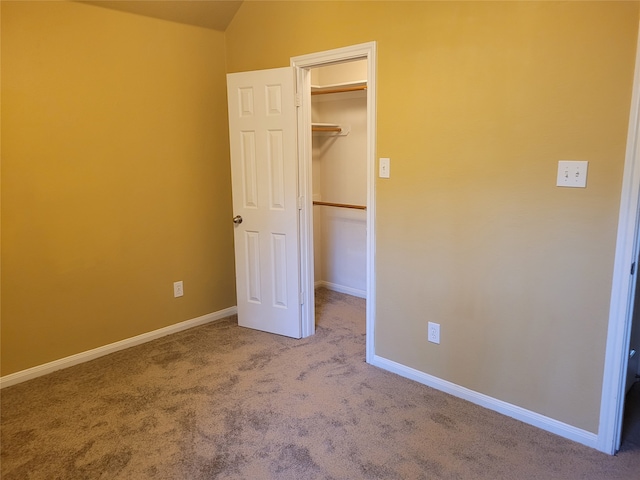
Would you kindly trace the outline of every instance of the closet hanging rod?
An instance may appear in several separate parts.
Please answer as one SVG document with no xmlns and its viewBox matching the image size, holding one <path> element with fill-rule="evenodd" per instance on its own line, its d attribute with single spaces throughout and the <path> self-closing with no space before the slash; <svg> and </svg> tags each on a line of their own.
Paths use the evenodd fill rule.
<svg viewBox="0 0 640 480">
<path fill-rule="evenodd" d="M 310 95 L 317 95 L 337 93 L 341 93 L 357 91 L 366 90 L 368 86 L 364 85 L 358 85 L 354 86 L 346 86 L 342 87 L 328 88 L 320 90 L 312 91 Z"/>
<path fill-rule="evenodd" d="M 340 133 L 342 132 L 342 128 L 338 126 L 328 126 L 312 125 L 312 131 L 315 132 L 335 132 Z"/>
<path fill-rule="evenodd" d="M 341 203 L 326 202 L 320 201 L 313 201 L 313 205 L 326 206 L 336 207 L 341 208 L 348 208 L 353 209 L 366 210 L 367 207 L 362 205 L 345 204 Z"/>
</svg>

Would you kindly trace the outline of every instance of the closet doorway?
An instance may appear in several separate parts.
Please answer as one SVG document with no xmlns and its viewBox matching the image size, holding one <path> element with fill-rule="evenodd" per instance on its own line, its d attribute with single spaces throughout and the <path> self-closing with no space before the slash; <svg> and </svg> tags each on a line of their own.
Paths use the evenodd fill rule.
<svg viewBox="0 0 640 480">
<path fill-rule="evenodd" d="M 315 287 L 322 287 L 366 299 L 366 356 L 369 363 L 374 357 L 375 266 L 374 262 L 375 242 L 375 42 L 364 44 L 292 58 L 291 65 L 295 68 L 299 106 L 298 124 L 299 170 L 301 201 L 301 283 L 303 291 L 302 312 L 302 337 L 314 334 L 315 329 Z"/>
<path fill-rule="evenodd" d="M 367 165 L 366 158 L 367 134 L 366 59 L 311 69 L 312 143 L 312 185 L 314 261 L 314 283 L 316 288 L 321 287 L 362 298 L 366 298 Z"/>
</svg>

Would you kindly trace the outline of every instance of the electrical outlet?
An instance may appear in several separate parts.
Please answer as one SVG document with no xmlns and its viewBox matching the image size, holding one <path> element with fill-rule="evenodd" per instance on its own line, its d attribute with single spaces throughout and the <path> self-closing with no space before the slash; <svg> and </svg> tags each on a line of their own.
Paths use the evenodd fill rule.
<svg viewBox="0 0 640 480">
<path fill-rule="evenodd" d="M 179 282 L 174 282 L 173 286 L 174 288 L 174 297 L 180 297 L 184 295 L 183 288 L 183 282 L 181 281 L 177 281 Z"/>
<path fill-rule="evenodd" d="M 434 343 L 439 344 L 440 342 L 440 324 L 435 323 L 431 322 L 428 322 L 428 341 Z"/>
</svg>

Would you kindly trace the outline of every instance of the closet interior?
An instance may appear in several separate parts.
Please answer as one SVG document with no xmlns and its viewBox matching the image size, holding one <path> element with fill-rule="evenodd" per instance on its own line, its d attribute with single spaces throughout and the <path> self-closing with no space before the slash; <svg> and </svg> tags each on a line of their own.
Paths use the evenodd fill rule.
<svg viewBox="0 0 640 480">
<path fill-rule="evenodd" d="M 366 294 L 367 163 L 366 149 L 367 141 L 367 60 L 361 60 L 316 68 L 311 71 L 313 208 L 315 285 L 365 298 Z"/>
</svg>

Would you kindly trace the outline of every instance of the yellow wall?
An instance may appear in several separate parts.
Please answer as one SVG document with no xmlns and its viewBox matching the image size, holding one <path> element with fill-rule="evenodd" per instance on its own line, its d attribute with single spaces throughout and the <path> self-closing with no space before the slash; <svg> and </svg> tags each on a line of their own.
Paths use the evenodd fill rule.
<svg viewBox="0 0 640 480">
<path fill-rule="evenodd" d="M 74 3 L 2 1 L 2 376 L 7 374 L 235 305 L 229 157 L 226 103 L 224 33 Z M 183 279 L 185 296 L 174 300 L 172 283 Z"/>
<path fill-rule="evenodd" d="M 597 432 L 618 212 L 638 26 L 637 2 L 393 2 L 244 2 L 226 32 L 228 71 L 242 71 L 289 65 L 290 57 L 374 40 L 378 42 L 378 104 L 377 157 L 391 157 L 391 179 L 377 181 L 377 260 L 376 351 L 379 355 L 443 379 L 592 432 Z M 589 176 L 587 189 L 563 189 L 554 187 L 558 160 L 589 160 Z M 441 345 L 427 343 L 427 321 L 441 323 Z"/>
</svg>

